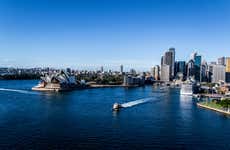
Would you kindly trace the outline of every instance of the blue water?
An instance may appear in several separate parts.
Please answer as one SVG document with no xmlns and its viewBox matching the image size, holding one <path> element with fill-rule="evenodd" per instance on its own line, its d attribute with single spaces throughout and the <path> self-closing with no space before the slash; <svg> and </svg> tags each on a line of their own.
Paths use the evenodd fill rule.
<svg viewBox="0 0 230 150">
<path fill-rule="evenodd" d="M 178 89 L 169 88 L 163 89 L 154 88 L 150 86 L 126 89 L 127 88 L 109 88 L 89 89 L 60 93 L 51 93 L 35 92 L 30 90 L 32 86 L 37 84 L 37 81 L 31 80 L 25 81 L 0 81 L 0 149 L 96 149 L 100 150 L 105 149 L 123 149 L 127 150 L 142 149 L 218 149 L 230 149 L 230 118 L 224 115 L 209 110 L 198 108 L 192 98 L 188 97 L 180 97 Z M 148 98 L 152 99 L 144 103 L 125 108 L 116 113 L 111 110 L 113 103 L 117 102 L 122 103 L 138 100 L 139 99 Z"/>
</svg>

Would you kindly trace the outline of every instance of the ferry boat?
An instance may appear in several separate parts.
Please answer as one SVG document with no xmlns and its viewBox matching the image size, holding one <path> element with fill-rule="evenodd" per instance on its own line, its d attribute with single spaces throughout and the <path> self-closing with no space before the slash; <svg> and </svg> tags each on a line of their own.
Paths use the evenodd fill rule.
<svg viewBox="0 0 230 150">
<path fill-rule="evenodd" d="M 187 95 L 192 96 L 193 94 L 193 84 L 191 83 L 183 83 L 181 86 L 180 94 L 183 95 Z"/>
<path fill-rule="evenodd" d="M 122 105 L 118 103 L 114 103 L 113 108 L 114 111 L 119 111 L 120 109 L 121 107 L 122 109 Z"/>
</svg>

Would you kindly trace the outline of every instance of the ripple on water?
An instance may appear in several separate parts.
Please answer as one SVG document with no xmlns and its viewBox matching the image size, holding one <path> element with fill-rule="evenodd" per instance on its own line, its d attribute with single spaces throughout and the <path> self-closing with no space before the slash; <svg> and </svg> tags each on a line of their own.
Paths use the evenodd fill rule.
<svg viewBox="0 0 230 150">
<path fill-rule="evenodd" d="M 168 88 L 163 90 L 147 86 L 144 88 L 139 87 L 130 89 L 118 88 L 111 88 L 91 89 L 59 93 L 46 94 L 38 92 L 35 94 L 30 94 L 23 92 L 0 90 L 0 149 L 6 148 L 13 149 L 16 147 L 19 149 L 106 149 L 229 149 L 230 129 L 230 119 L 220 114 L 204 109 L 199 109 L 191 99 L 187 98 L 181 98 L 179 94 L 179 89 Z M 28 90 L 38 82 L 36 81 L 24 81 L 0 82 L 0 88 L 19 90 L 24 90 L 28 92 L 34 92 Z M 147 97 L 151 97 L 159 101 L 151 101 L 144 104 L 126 108 L 117 113 L 112 112 L 111 107 L 116 102 L 125 103 Z"/>
</svg>

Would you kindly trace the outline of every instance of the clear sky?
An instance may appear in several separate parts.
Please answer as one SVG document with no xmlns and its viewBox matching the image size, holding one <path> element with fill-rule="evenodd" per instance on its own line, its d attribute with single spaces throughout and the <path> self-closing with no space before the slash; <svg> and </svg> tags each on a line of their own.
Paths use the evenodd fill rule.
<svg viewBox="0 0 230 150">
<path fill-rule="evenodd" d="M 230 0 L 0 0 L 0 66 L 33 67 L 41 66 L 58 67 L 86 68 L 104 66 L 115 68 L 122 64 L 126 67 L 140 68 L 148 69 L 155 64 L 159 64 L 161 55 L 170 47 L 176 47 L 176 59 L 181 60 L 187 60 L 193 51 L 198 51 L 208 61 L 216 60 L 220 56 L 230 56 Z"/>
</svg>

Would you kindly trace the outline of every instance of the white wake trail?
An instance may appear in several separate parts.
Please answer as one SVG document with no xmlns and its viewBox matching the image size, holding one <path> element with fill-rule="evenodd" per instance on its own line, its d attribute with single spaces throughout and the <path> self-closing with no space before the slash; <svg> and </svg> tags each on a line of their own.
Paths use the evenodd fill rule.
<svg viewBox="0 0 230 150">
<path fill-rule="evenodd" d="M 148 102 L 154 100 L 152 97 L 150 98 L 145 98 L 133 101 L 121 104 L 121 106 L 125 108 L 134 106 L 140 104 Z"/>
<path fill-rule="evenodd" d="M 0 91 L 4 91 L 15 92 L 25 94 L 37 94 L 30 91 L 24 90 L 12 89 L 4 88 L 0 88 Z"/>
</svg>

